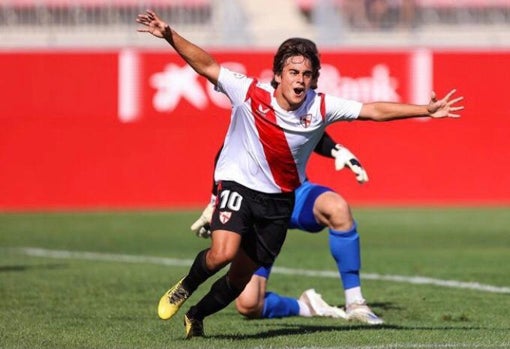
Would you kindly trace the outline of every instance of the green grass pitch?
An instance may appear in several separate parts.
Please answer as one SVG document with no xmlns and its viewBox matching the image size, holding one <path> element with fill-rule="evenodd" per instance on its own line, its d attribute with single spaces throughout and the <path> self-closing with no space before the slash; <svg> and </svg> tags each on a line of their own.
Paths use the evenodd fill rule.
<svg viewBox="0 0 510 349">
<path fill-rule="evenodd" d="M 206 337 L 184 341 L 183 313 L 208 290 L 215 277 L 200 287 L 174 319 L 163 321 L 157 317 L 156 306 L 161 295 L 184 274 L 198 251 L 208 246 L 208 240 L 197 238 L 188 230 L 199 211 L 183 211 L 55 213 L 0 213 L 0 348 L 336 348 L 384 349 L 389 348 L 510 348 L 510 208 L 354 208 L 362 243 L 362 284 L 364 295 L 375 312 L 385 319 L 385 325 L 376 327 L 327 318 L 290 318 L 270 320 L 244 320 L 232 305 L 204 321 Z M 329 254 L 327 229 L 315 235 L 291 230 L 269 282 L 271 290 L 297 298 L 305 289 L 314 288 L 331 304 L 343 305 L 343 294 L 333 260 Z"/>
</svg>

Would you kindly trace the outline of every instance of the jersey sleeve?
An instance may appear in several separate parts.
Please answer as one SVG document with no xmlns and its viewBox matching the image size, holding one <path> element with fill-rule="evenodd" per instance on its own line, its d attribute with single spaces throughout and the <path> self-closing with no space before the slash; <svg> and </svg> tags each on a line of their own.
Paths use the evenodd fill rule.
<svg viewBox="0 0 510 349">
<path fill-rule="evenodd" d="M 235 106 L 241 104 L 245 101 L 248 90 L 253 80 L 252 78 L 249 78 L 243 74 L 234 72 L 224 67 L 221 67 L 217 85 L 215 86 L 215 90 L 223 93 L 230 99 L 231 103 Z"/>
<path fill-rule="evenodd" d="M 360 113 L 363 104 L 357 101 L 344 99 L 335 96 L 329 95 L 325 95 L 324 99 L 325 107 L 325 120 L 327 124 L 334 122 L 342 120 L 347 121 L 351 121 L 357 119 Z"/>
</svg>

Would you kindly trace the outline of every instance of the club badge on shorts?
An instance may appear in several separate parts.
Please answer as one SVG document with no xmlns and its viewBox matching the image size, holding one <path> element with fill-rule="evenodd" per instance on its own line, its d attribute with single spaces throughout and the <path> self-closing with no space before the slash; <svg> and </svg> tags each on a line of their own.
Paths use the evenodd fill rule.
<svg viewBox="0 0 510 349">
<path fill-rule="evenodd" d="M 228 222 L 230 220 L 232 213 L 233 212 L 229 212 L 224 211 L 220 212 L 219 213 L 219 218 L 220 222 L 224 224 Z"/>
</svg>

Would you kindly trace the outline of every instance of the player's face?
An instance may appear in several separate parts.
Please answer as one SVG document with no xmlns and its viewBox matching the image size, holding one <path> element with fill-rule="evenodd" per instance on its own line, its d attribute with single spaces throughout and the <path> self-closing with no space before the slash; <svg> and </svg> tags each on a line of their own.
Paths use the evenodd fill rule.
<svg viewBox="0 0 510 349">
<path fill-rule="evenodd" d="M 279 84 L 275 93 L 279 106 L 288 111 L 295 110 L 301 106 L 305 99 L 306 93 L 311 87 L 313 80 L 313 75 L 312 66 L 310 60 L 302 56 L 295 56 L 287 59 L 282 72 L 281 75 L 276 75 L 275 79 Z"/>
</svg>

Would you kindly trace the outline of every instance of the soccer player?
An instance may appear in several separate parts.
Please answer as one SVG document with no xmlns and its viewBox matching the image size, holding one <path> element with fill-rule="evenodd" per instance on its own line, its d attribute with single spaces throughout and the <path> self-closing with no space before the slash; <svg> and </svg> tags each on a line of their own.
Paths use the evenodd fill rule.
<svg viewBox="0 0 510 349">
<path fill-rule="evenodd" d="M 320 71 L 320 58 L 315 44 L 308 39 L 292 38 L 281 44 L 274 57 L 273 68 L 274 77 L 270 84 L 260 83 L 255 79 L 229 70 L 219 64 L 210 54 L 181 36 L 150 9 L 136 17 L 141 26 L 138 30 L 166 40 L 188 65 L 228 97 L 232 105 L 231 120 L 213 177 L 218 184 L 218 205 L 213 214 L 211 224 L 212 235 L 210 247 L 198 253 L 188 273 L 162 296 L 158 305 L 158 315 L 163 319 L 171 319 L 201 284 L 229 264 L 229 270 L 212 285 L 210 291 L 188 310 L 184 317 L 186 338 L 204 335 L 203 324 L 204 318 L 223 309 L 240 295 L 253 274 L 261 266 L 268 267 L 273 264 L 283 244 L 294 205 L 295 191 L 305 180 L 305 169 L 308 158 L 324 132 L 325 127 L 334 122 L 360 120 L 387 121 L 415 117 L 445 118 L 460 116 L 456 112 L 464 108 L 458 104 L 462 97 L 450 100 L 455 90 L 450 91 L 444 98 L 437 101 L 434 94 L 427 105 L 380 102 L 362 103 L 315 92 Z"/>
<path fill-rule="evenodd" d="M 298 229 L 312 233 L 317 233 L 325 227 L 329 227 L 329 242 L 331 254 L 335 260 L 341 277 L 346 305 L 345 310 L 330 306 L 314 289 L 306 290 L 298 299 L 280 295 L 274 292 L 267 292 L 267 281 L 271 271 L 271 267 L 261 267 L 256 271 L 247 285 L 236 301 L 236 308 L 243 315 L 249 318 L 279 318 L 293 316 L 322 316 L 354 320 L 373 325 L 383 324 L 383 320 L 373 313 L 366 303 L 361 291 L 361 283 L 359 273 L 361 265 L 359 236 L 355 222 L 348 204 L 342 196 L 327 187 L 305 181 L 296 191 L 296 202 L 289 225 L 289 229 Z M 336 171 L 348 166 L 356 176 L 357 182 L 362 183 L 368 181 L 368 175 L 357 158 L 346 148 L 334 142 L 328 134 L 324 134 L 314 151 L 321 155 L 334 158 Z M 210 236 L 210 223 L 216 202 L 216 187 L 213 180 L 212 196 L 210 201 L 198 219 L 192 224 L 191 229 L 198 236 L 205 238 Z"/>
</svg>

